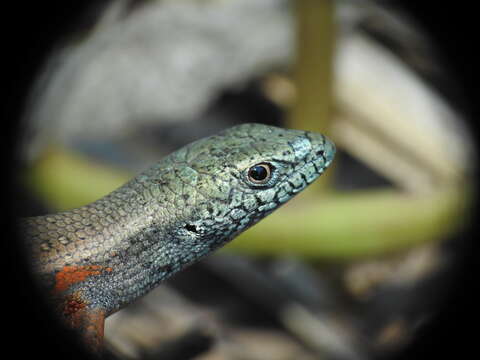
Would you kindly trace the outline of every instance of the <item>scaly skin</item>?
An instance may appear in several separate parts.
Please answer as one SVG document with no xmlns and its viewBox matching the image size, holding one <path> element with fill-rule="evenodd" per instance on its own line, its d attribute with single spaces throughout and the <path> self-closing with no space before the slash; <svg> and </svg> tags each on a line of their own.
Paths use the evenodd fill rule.
<svg viewBox="0 0 480 360">
<path fill-rule="evenodd" d="M 322 135 L 298 130 L 287 130 L 259 124 L 244 124 L 190 144 L 173 153 L 110 194 L 83 207 L 55 214 L 22 219 L 21 225 L 33 259 L 34 270 L 40 277 L 42 284 L 49 288 L 68 325 L 80 329 L 90 346 L 97 347 L 101 344 L 104 318 L 143 295 L 164 280 L 223 245 L 276 209 L 320 176 L 332 161 L 335 151 L 334 144 Z M 271 177 L 263 184 L 255 183 L 249 175 L 249 168 L 259 163 L 271 169 Z"/>
</svg>

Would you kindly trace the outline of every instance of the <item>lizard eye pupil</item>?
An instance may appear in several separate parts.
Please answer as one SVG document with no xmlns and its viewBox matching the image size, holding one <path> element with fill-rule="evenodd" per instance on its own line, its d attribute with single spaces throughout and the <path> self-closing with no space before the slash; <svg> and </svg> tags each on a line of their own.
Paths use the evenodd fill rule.
<svg viewBox="0 0 480 360">
<path fill-rule="evenodd" d="M 261 184 L 265 183 L 270 179 L 271 175 L 271 169 L 270 165 L 266 164 L 259 164 L 252 166 L 248 171 L 248 177 L 250 181 L 257 184 Z"/>
</svg>

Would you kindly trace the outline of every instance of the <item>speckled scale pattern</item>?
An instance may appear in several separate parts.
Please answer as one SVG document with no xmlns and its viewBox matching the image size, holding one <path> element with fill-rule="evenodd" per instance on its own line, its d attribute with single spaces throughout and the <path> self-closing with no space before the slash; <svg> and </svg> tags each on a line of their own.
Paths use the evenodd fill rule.
<svg viewBox="0 0 480 360">
<path fill-rule="evenodd" d="M 179 270 L 209 254 L 273 211 L 318 178 L 330 164 L 335 154 L 335 148 L 332 142 L 322 135 L 298 130 L 289 130 L 258 124 L 243 124 L 190 144 L 171 154 L 105 197 L 83 207 L 55 214 L 22 219 L 21 226 L 33 260 L 34 269 L 46 287 L 55 288 L 60 273 L 72 267 L 84 269 L 83 277 L 79 277 L 66 289 L 62 289 L 61 297 L 81 293 L 83 299 L 89 306 L 102 309 L 107 315 L 130 303 Z M 269 164 L 273 170 L 271 179 L 264 185 L 253 184 L 248 178 L 248 168 L 259 163 Z M 96 269 L 87 273 L 85 269 Z"/>
</svg>

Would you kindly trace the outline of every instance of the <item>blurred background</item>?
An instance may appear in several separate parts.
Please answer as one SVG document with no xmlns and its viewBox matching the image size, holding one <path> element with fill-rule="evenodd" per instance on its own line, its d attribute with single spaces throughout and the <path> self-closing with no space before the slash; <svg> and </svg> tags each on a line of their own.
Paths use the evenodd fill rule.
<svg viewBox="0 0 480 360">
<path fill-rule="evenodd" d="M 459 276 L 473 240 L 468 233 L 474 206 L 476 152 L 463 87 L 442 56 L 441 48 L 400 1 L 336 0 L 116 0 L 91 2 L 76 10 L 76 17 L 44 52 L 43 59 L 31 80 L 22 109 L 22 130 L 16 164 L 18 170 L 16 208 L 23 217 L 79 207 L 103 196 L 158 159 L 189 142 L 242 122 L 255 122 L 321 132 L 333 139 L 339 149 L 333 167 L 304 193 L 214 255 L 169 280 L 136 303 L 106 319 L 106 345 L 112 356 L 125 359 L 240 359 L 244 360 L 321 359 L 388 359 L 404 356 L 451 307 L 453 294 L 472 285 Z"/>
</svg>

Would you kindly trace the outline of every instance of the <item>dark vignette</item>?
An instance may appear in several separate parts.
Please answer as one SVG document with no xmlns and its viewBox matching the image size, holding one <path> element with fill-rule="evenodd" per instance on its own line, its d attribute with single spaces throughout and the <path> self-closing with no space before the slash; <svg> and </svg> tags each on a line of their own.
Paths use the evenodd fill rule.
<svg viewBox="0 0 480 360">
<path fill-rule="evenodd" d="M 17 243 L 13 220 L 22 205 L 22 193 L 15 178 L 20 164 L 17 154 L 18 140 L 22 130 L 21 117 L 25 106 L 26 96 L 36 73 L 40 70 L 43 61 L 56 44 L 80 26 L 85 26 L 86 11 L 105 4 L 106 0 L 97 1 L 69 2 L 54 0 L 47 2 L 7 2 L 4 7 L 2 23 L 2 39 L 6 42 L 2 58 L 7 61 L 4 66 L 2 110 L 3 127 L 2 134 L 3 174 L 4 180 L 2 188 L 2 244 L 3 266 L 2 299 L 2 309 L 7 318 L 3 322 L 4 334 L 2 338 L 5 351 L 9 350 L 19 357 L 87 359 L 87 355 L 71 336 L 66 336 L 66 330 L 58 326 L 45 306 L 38 297 Z M 478 100 L 473 97 L 478 91 L 477 79 L 474 75 L 475 53 L 478 20 L 474 6 L 465 1 L 456 4 L 437 2 L 401 2 L 402 8 L 413 16 L 432 38 L 446 65 L 461 86 L 464 103 L 463 109 L 472 131 L 477 131 Z M 397 359 L 428 359 L 460 356 L 472 353 L 477 342 L 475 329 L 477 324 L 478 290 L 475 261 L 477 247 L 473 245 L 476 225 L 472 226 L 464 236 L 471 239 L 470 245 L 465 245 L 465 255 L 456 278 L 455 284 L 440 314 L 420 335 L 407 350 L 398 355 Z M 478 213 L 476 207 L 472 224 L 474 224 Z M 397 6 L 401 1 L 389 1 Z"/>
</svg>

